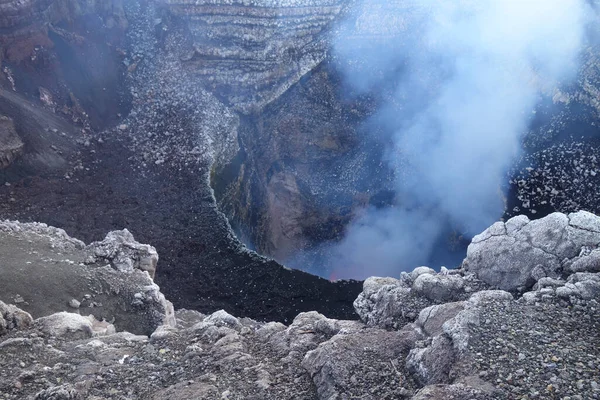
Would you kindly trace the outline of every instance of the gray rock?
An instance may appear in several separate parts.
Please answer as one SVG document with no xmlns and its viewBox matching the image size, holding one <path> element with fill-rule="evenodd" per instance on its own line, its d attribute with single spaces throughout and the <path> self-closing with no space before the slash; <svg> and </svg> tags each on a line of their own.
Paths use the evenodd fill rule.
<svg viewBox="0 0 600 400">
<path fill-rule="evenodd" d="M 154 331 L 150 337 L 151 342 L 154 342 L 164 340 L 172 337 L 177 334 L 178 330 L 178 329 L 172 326 L 166 325 L 161 325 Z"/>
<path fill-rule="evenodd" d="M 377 286 L 373 285 L 368 278 L 365 284 L 369 283 L 367 287 L 367 291 L 363 291 L 354 302 L 354 307 L 361 320 L 370 326 L 377 326 L 387 328 L 397 328 L 414 319 L 420 310 L 412 310 L 410 306 L 412 297 L 410 288 L 398 285 L 387 285 Z M 423 308 L 429 306 L 430 302 L 426 300 L 422 300 Z"/>
<path fill-rule="evenodd" d="M 469 246 L 463 268 L 476 274 L 479 279 L 497 288 L 512 291 L 529 289 L 542 277 L 558 277 L 566 260 L 571 260 L 569 267 L 584 270 L 596 268 L 595 255 L 583 257 L 579 260 L 575 260 L 584 248 L 593 247 L 600 243 L 600 231 L 596 230 L 600 223 L 600 218 L 587 212 L 579 212 L 568 215 L 555 213 L 539 220 L 528 221 L 522 216 L 513 218 L 505 223 L 498 222 L 479 235 L 475 236 Z"/>
<path fill-rule="evenodd" d="M 426 274 L 435 275 L 436 273 L 434 269 L 425 266 L 421 266 L 416 268 L 412 271 L 409 274 L 410 277 L 413 283 L 420 275 Z"/>
<path fill-rule="evenodd" d="M 461 311 L 465 309 L 465 302 L 455 302 L 439 305 L 435 305 L 424 309 L 419 313 L 419 317 L 415 323 L 418 327 L 422 329 L 425 334 L 429 336 L 434 336 L 439 334 L 443 331 L 442 327 L 445 322 L 453 318 Z"/>
<path fill-rule="evenodd" d="M 435 302 L 445 302 L 459 299 L 463 293 L 464 283 L 462 277 L 450 275 L 432 274 L 427 273 L 418 276 L 414 281 L 412 288 L 417 295 L 424 297 Z"/>
<path fill-rule="evenodd" d="M 588 254 L 581 256 L 577 258 L 567 265 L 565 269 L 572 273 L 579 272 L 600 272 L 600 250 L 594 249 Z"/>
<path fill-rule="evenodd" d="M 23 299 L 21 307 L 35 318 L 43 317 L 62 311 L 72 311 L 76 304 L 73 300 L 80 301 L 78 309 L 85 314 L 92 314 L 99 320 L 113 321 L 118 329 L 149 335 L 160 325 L 175 325 L 174 311 L 171 303 L 166 300 L 160 289 L 153 281 L 144 265 L 153 265 L 157 258 L 153 247 L 136 243 L 127 231 L 110 233 L 105 240 L 86 247 L 84 243 L 67 235 L 64 230 L 51 227 L 44 224 L 3 221 L 0 225 L 0 253 L 3 259 L 3 266 L 0 270 L 0 301 L 13 302 L 15 298 Z M 122 268 L 113 266 L 113 262 L 132 267 Z"/>
<path fill-rule="evenodd" d="M 77 309 L 79 308 L 81 304 L 78 300 L 74 299 L 71 299 L 68 304 L 71 308 Z"/>
<path fill-rule="evenodd" d="M 215 325 L 220 327 L 223 326 L 231 328 L 239 331 L 242 327 L 242 325 L 237 318 L 229 314 L 223 310 L 219 310 L 204 319 L 204 322 Z"/>
<path fill-rule="evenodd" d="M 35 326 L 42 332 L 47 335 L 54 337 L 58 337 L 73 340 L 90 338 L 94 335 L 93 324 L 93 320 L 74 313 L 61 312 L 35 320 Z"/>
<path fill-rule="evenodd" d="M 328 341 L 321 344 L 314 350 L 308 352 L 302 361 L 301 366 L 307 370 L 317 388 L 318 397 L 322 399 L 349 398 L 365 394 L 365 388 L 372 387 L 370 383 L 376 378 L 378 382 L 378 392 L 370 394 L 375 398 L 399 398 L 400 388 L 397 383 L 404 381 L 407 377 L 402 364 L 397 361 L 404 358 L 419 336 L 414 331 L 398 333 L 369 328 L 357 332 L 351 335 L 336 335 Z"/>
<path fill-rule="evenodd" d="M 0 336 L 5 334 L 13 330 L 26 329 L 33 325 L 33 319 L 30 314 L 13 305 L 8 305 L 0 301 Z"/>
<path fill-rule="evenodd" d="M 103 241 L 90 244 L 85 251 L 91 255 L 86 259 L 86 263 L 91 264 L 96 264 L 104 262 L 108 262 L 112 267 L 121 272 L 131 272 L 135 269 L 148 272 L 151 278 L 154 278 L 158 261 L 158 255 L 155 248 L 149 245 L 138 243 L 127 229 L 110 232 Z"/>
<path fill-rule="evenodd" d="M 422 310 L 433 305 L 453 301 L 467 300 L 472 292 L 487 288 L 485 284 L 477 279 L 471 274 L 465 274 L 464 270 L 443 271 L 439 274 L 427 267 L 420 267 L 409 273 L 403 273 L 400 280 L 389 278 L 369 278 L 364 282 L 363 291 L 354 302 L 354 307 L 361 320 L 369 326 L 375 326 L 387 329 L 399 329 L 407 323 L 414 321 Z"/>
<path fill-rule="evenodd" d="M 39 392 L 35 395 L 34 400 L 83 400 L 84 396 L 77 390 L 71 385 L 63 385 L 59 386 L 54 386 L 43 390 Z"/>
<path fill-rule="evenodd" d="M 446 335 L 438 335 L 433 338 L 431 345 L 425 348 L 416 348 L 411 350 L 406 360 L 406 368 L 422 386 L 435 384 L 446 383 L 450 382 L 449 374 L 455 359 L 455 350 L 451 341 Z"/>
<path fill-rule="evenodd" d="M 179 309 L 175 311 L 176 328 L 181 329 L 186 329 L 191 327 L 198 323 L 203 321 L 207 316 L 195 310 Z"/>
</svg>

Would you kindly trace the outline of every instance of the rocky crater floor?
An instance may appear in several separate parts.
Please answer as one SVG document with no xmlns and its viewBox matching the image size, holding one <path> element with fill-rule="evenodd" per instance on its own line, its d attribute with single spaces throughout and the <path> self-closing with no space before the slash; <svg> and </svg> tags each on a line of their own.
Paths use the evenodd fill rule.
<svg viewBox="0 0 600 400">
<path fill-rule="evenodd" d="M 153 247 L 136 242 L 128 231 L 110 232 L 103 241 L 86 245 L 47 225 L 3 222 L 0 227 L 2 257 L 10 264 L 3 267 L 0 282 L 11 279 L 13 292 L 1 290 L 0 314 L 0 394 L 7 399 L 403 399 L 600 399 L 600 218 L 584 211 L 567 215 L 556 213 L 534 222 L 522 215 L 492 226 L 474 239 L 461 269 L 436 271 L 424 266 L 396 278 L 368 278 L 353 305 L 361 321 L 335 320 L 313 311 L 298 314 L 290 324 L 238 318 L 222 310 L 208 315 L 184 309 L 173 310 L 152 281 L 157 255 Z M 43 301 L 40 295 L 46 289 L 55 291 Z"/>
</svg>

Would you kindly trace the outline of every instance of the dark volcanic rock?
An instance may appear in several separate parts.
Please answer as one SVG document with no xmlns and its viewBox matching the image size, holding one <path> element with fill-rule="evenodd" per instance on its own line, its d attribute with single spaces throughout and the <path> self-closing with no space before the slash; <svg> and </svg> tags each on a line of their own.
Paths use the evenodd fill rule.
<svg viewBox="0 0 600 400">
<path fill-rule="evenodd" d="M 127 27 L 122 0 L 99 1 L 61 0 L 39 0 L 25 1 L 3 0 L 0 4 L 0 85 L 7 89 L 21 93 L 56 112 L 64 115 L 81 124 L 102 127 L 117 119 L 117 113 L 127 109 L 126 94 L 123 90 L 122 81 L 123 71 L 127 68 L 122 63 L 119 46 Z"/>
</svg>

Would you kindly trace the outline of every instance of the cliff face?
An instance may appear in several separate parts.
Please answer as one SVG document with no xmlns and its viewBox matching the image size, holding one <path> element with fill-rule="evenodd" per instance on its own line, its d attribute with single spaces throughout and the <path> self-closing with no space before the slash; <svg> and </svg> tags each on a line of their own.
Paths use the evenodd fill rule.
<svg viewBox="0 0 600 400">
<path fill-rule="evenodd" d="M 166 5 L 171 13 L 187 22 L 193 42 L 188 54 L 184 55 L 185 63 L 197 76 L 237 110 L 246 113 L 258 110 L 278 97 L 325 59 L 328 46 L 324 34 L 341 12 L 344 2 L 332 0 L 313 1 L 309 0 L 256 2 L 248 1 L 211 1 L 167 0 Z"/>
<path fill-rule="evenodd" d="M 391 95 L 386 87 L 378 93 L 361 96 L 345 96 L 343 82 L 332 53 L 332 33 L 352 9 L 353 2 L 317 1 L 280 1 L 257 5 L 253 2 L 167 2 L 170 11 L 186 20 L 194 40 L 189 52 L 182 57 L 183 63 L 207 88 L 244 115 L 239 131 L 241 153 L 227 168 L 217 168 L 213 180 L 221 207 L 246 239 L 261 252 L 287 262 L 299 251 L 307 250 L 324 241 L 338 238 L 355 211 L 366 205 L 389 201 L 390 174 L 379 160 L 383 157 L 381 144 L 370 140 L 368 131 L 362 127 L 385 96 Z M 372 14 L 355 16 L 359 34 L 368 43 L 401 38 L 413 16 L 410 3 L 392 2 L 385 7 L 376 7 Z M 386 17 L 399 10 L 408 12 L 402 21 Z"/>
<path fill-rule="evenodd" d="M 345 100 L 340 95 L 339 77 L 330 66 L 321 65 L 282 96 L 264 108 L 262 113 L 244 118 L 239 133 L 243 153 L 239 165 L 233 165 L 220 176 L 222 180 L 215 185 L 221 207 L 259 250 L 286 262 L 297 251 L 337 237 L 356 209 L 364 206 L 385 190 L 391 176 L 382 165 L 373 166 L 369 162 L 382 156 L 382 148 L 371 142 L 359 123 L 366 120 L 377 103 L 375 99 L 366 97 L 355 100 Z"/>
</svg>

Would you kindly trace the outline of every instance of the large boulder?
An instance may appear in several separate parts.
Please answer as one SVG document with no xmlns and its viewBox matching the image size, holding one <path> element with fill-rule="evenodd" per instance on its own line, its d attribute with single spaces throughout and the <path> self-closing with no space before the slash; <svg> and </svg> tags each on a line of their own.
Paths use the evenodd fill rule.
<svg viewBox="0 0 600 400">
<path fill-rule="evenodd" d="M 514 291 L 524 291 L 530 288 L 540 279 L 544 277 L 558 278 L 566 267 L 578 271 L 597 271 L 597 253 L 589 250 L 595 249 L 600 242 L 600 217 L 584 211 L 567 215 L 560 213 L 554 213 L 542 219 L 531 221 L 526 216 L 517 216 L 504 223 L 499 221 L 479 235 L 475 236 L 468 248 L 467 256 L 463 263 L 464 269 L 475 274 L 479 279 L 492 286 L 503 290 Z"/>
<path fill-rule="evenodd" d="M 116 333 L 113 325 L 97 320 L 92 316 L 85 317 L 74 313 L 61 312 L 49 316 L 40 318 L 35 321 L 35 326 L 43 333 L 51 337 L 55 337 L 72 340 L 85 339 L 95 336 Z"/>
<path fill-rule="evenodd" d="M 90 254 L 85 263 L 91 264 L 103 262 L 108 263 L 115 269 L 122 272 L 132 272 L 136 269 L 148 272 L 151 278 L 154 278 L 158 261 L 158 255 L 156 249 L 152 246 L 145 244 L 141 244 L 135 240 L 132 234 L 126 229 L 119 231 L 113 231 L 107 234 L 104 240 L 100 242 L 95 242 L 89 245 L 85 250 Z"/>
<path fill-rule="evenodd" d="M 361 320 L 369 326 L 375 326 L 387 329 L 399 329 L 407 323 L 415 321 L 422 310 L 433 305 L 456 301 L 465 300 L 475 291 L 485 289 L 486 285 L 479 281 L 471 274 L 466 273 L 462 270 L 444 271 L 437 273 L 432 269 L 427 267 L 419 267 L 409 273 L 403 273 L 400 279 L 373 277 L 367 279 L 363 285 L 363 291 L 354 302 L 354 307 Z"/>
</svg>

